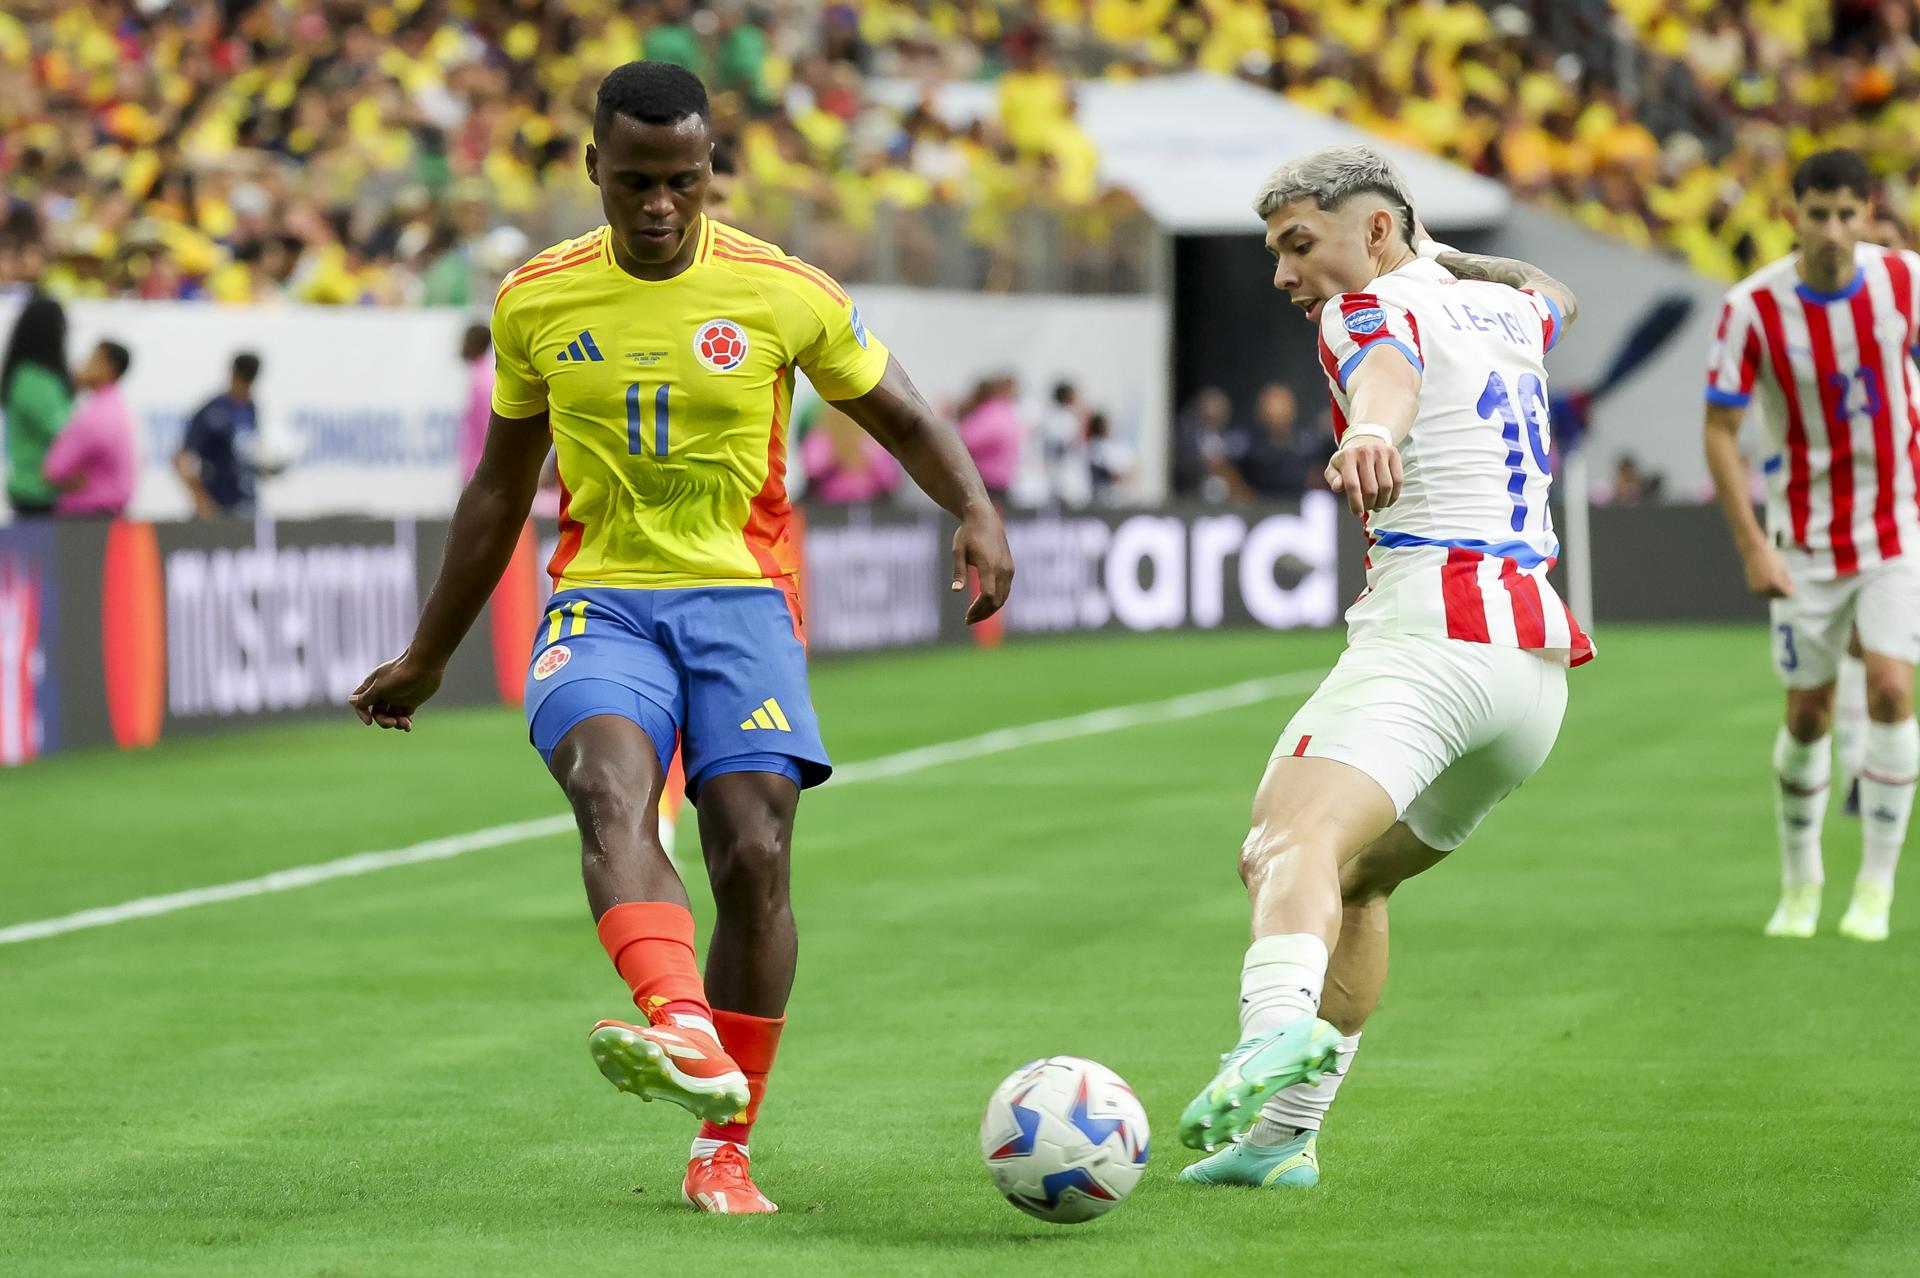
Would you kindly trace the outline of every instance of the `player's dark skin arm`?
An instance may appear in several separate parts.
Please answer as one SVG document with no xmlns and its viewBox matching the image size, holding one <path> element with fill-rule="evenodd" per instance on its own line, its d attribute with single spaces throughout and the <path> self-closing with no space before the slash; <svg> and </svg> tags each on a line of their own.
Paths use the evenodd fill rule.
<svg viewBox="0 0 1920 1278">
<path fill-rule="evenodd" d="M 1569 329 L 1578 315 L 1578 302 L 1573 290 L 1538 267 L 1517 259 L 1450 251 L 1439 254 L 1435 260 L 1458 279 L 1481 280 L 1504 284 L 1519 289 L 1529 289 L 1552 300 L 1561 313 L 1562 324 Z"/>
<path fill-rule="evenodd" d="M 545 412 L 533 418 L 510 419 L 492 415 L 482 457 L 455 510 L 440 570 L 406 651 L 371 672 L 347 701 L 365 724 L 410 731 L 413 713 L 438 689 L 449 659 L 478 616 L 506 568 L 528 516 L 550 442 Z"/>
<path fill-rule="evenodd" d="M 953 591 L 963 590 L 969 565 L 978 572 L 980 594 L 972 601 L 965 618 L 970 625 L 986 619 L 1003 607 L 1011 588 L 1015 568 L 1002 524 L 978 470 L 955 429 L 938 418 L 897 360 L 890 355 L 883 377 L 874 388 L 856 399 L 834 402 L 835 407 L 849 416 L 887 449 L 928 496 L 962 522 L 953 542 Z"/>
</svg>

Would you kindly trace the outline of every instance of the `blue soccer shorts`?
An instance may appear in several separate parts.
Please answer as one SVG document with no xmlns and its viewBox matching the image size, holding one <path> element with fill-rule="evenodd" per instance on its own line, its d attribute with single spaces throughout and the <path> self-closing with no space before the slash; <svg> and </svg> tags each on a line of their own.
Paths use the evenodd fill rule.
<svg viewBox="0 0 1920 1278">
<path fill-rule="evenodd" d="M 786 776 L 802 789 L 823 783 L 832 772 L 810 696 L 804 647 L 787 593 L 772 586 L 669 589 L 587 588 L 565 590 L 552 596 L 537 629 L 523 697 L 531 742 L 546 761 L 568 731 L 590 716 L 615 715 L 637 723 L 653 742 L 664 775 L 678 740 L 683 751 L 688 796 L 696 801 L 701 783 L 729 772 L 762 771 Z"/>
</svg>

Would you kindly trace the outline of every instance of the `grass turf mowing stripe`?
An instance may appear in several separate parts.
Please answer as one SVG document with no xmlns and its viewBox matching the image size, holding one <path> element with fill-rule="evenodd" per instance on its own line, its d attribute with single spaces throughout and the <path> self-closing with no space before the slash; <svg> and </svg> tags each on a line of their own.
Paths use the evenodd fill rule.
<svg viewBox="0 0 1920 1278">
<path fill-rule="evenodd" d="M 562 814 L 499 825 L 388 850 L 366 852 L 222 884 L 139 898 L 109 906 L 0 927 L 0 944 L 14 944 L 171 913 L 200 906 L 270 894 L 424 862 L 449 859 L 471 852 L 559 834 L 573 827 L 573 817 Z M 1323 675 L 1316 670 L 1261 678 L 1156 701 L 1121 705 L 1083 714 L 1011 727 L 850 764 L 838 770 L 829 785 L 840 786 L 890 778 L 1020 748 L 1206 715 L 1310 689 Z"/>
</svg>

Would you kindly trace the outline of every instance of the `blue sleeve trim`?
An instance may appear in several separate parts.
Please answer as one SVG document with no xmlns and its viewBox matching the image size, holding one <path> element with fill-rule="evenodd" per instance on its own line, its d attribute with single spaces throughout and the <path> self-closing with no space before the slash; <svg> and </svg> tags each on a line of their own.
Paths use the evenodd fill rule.
<svg viewBox="0 0 1920 1278">
<path fill-rule="evenodd" d="M 1750 402 L 1752 395 L 1726 391 L 1710 385 L 1705 392 L 1706 401 L 1711 404 L 1728 407 L 1746 407 Z"/>
<path fill-rule="evenodd" d="M 1417 371 L 1424 372 L 1424 364 L 1417 354 L 1395 337 L 1376 338 L 1362 346 L 1341 365 L 1338 371 L 1338 382 L 1341 390 L 1345 392 L 1350 374 L 1363 358 L 1373 350 L 1389 347 L 1399 350 Z"/>
<path fill-rule="evenodd" d="M 1550 352 L 1558 345 L 1563 335 L 1564 327 L 1564 319 L 1560 309 L 1551 298 L 1543 294 L 1537 294 L 1546 305 L 1553 321 L 1552 339 L 1545 344 L 1545 351 Z"/>
</svg>

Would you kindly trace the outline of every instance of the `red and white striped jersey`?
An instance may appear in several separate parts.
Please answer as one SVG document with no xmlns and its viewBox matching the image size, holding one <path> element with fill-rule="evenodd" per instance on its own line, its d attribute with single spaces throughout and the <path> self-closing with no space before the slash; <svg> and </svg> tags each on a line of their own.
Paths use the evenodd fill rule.
<svg viewBox="0 0 1920 1278">
<path fill-rule="evenodd" d="M 1920 255 L 1860 244 L 1854 278 L 1837 293 L 1819 293 L 1800 280 L 1793 255 L 1766 266 L 1729 291 L 1722 308 L 1710 359 L 1706 397 L 1712 405 L 1745 406 L 1757 392 L 1775 456 L 1767 461 L 1769 524 L 1778 545 L 1799 550 L 1794 569 L 1813 579 L 1843 577 L 1906 553 L 1920 551 L 1920 415 L 1920 384 L 1912 356 L 1920 326 Z"/>
<path fill-rule="evenodd" d="M 1405 476 L 1399 500 L 1368 518 L 1367 589 L 1347 612 L 1351 640 L 1383 630 L 1565 653 L 1575 666 L 1593 657 L 1593 646 L 1546 578 L 1559 550 L 1547 504 L 1552 478 L 1544 354 L 1558 341 L 1562 318 L 1547 298 L 1490 282 L 1457 280 L 1433 261 L 1419 260 L 1374 280 L 1364 291 L 1332 297 L 1321 311 L 1319 357 L 1330 384 L 1336 438 L 1348 428 L 1348 380 L 1364 358 L 1405 358 L 1422 372 L 1417 418 L 1400 449 Z"/>
</svg>

